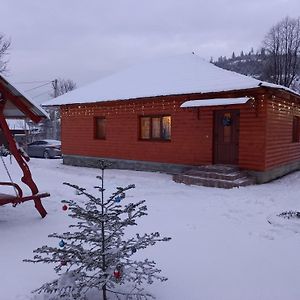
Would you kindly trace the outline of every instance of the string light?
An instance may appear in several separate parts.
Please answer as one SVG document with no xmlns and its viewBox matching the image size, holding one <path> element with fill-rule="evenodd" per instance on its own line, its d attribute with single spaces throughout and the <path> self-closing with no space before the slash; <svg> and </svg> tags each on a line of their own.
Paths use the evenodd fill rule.
<svg viewBox="0 0 300 300">
<path fill-rule="evenodd" d="M 96 103 L 94 106 L 81 104 L 76 106 L 62 108 L 62 116 L 66 118 L 70 118 L 86 116 L 86 117 L 91 116 L 103 115 L 104 116 L 118 115 L 131 113 L 135 114 L 140 113 L 141 115 L 145 115 L 148 113 L 153 113 L 154 109 L 162 111 L 171 111 L 176 112 L 181 109 L 179 109 L 179 105 L 182 100 L 178 99 L 167 98 L 160 101 L 145 101 L 141 100 L 142 103 L 137 103 L 131 102 L 123 104 L 116 105 L 110 104 L 102 104 Z M 261 99 L 256 99 L 257 103 L 255 104 L 255 97 L 248 97 L 253 100 L 252 105 L 253 109 L 258 105 L 262 107 L 265 105 L 264 100 L 265 95 L 262 95 Z M 185 110 L 191 113 L 195 111 L 192 108 Z M 275 105 L 272 100 L 272 108 L 275 109 Z M 272 96 L 272 99 L 275 99 L 275 96 Z"/>
</svg>

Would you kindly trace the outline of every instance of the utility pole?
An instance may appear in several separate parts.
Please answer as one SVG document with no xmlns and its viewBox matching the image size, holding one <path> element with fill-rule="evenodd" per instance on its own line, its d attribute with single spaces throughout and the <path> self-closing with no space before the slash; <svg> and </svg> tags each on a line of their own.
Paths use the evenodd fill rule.
<svg viewBox="0 0 300 300">
<path fill-rule="evenodd" d="M 57 139 L 57 112 L 56 114 L 57 109 L 55 108 L 50 108 L 50 119 L 52 124 L 51 125 L 51 135 L 50 133 L 51 138 L 56 139 Z M 54 79 L 52 82 L 52 84 L 54 92 L 54 98 L 58 97 L 59 96 L 58 91 L 58 79 Z"/>
<path fill-rule="evenodd" d="M 58 79 L 56 79 L 52 81 L 52 85 L 54 90 L 54 97 L 55 99 L 58 95 Z"/>
</svg>

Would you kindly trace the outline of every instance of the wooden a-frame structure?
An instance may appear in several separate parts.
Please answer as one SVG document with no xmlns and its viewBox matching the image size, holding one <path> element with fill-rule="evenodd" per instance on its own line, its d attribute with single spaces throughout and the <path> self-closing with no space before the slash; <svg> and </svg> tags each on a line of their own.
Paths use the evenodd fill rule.
<svg viewBox="0 0 300 300">
<path fill-rule="evenodd" d="M 38 188 L 33 179 L 27 163 L 28 159 L 20 150 L 13 137 L 6 121 L 6 119 L 13 118 L 15 119 L 20 118 L 28 118 L 37 123 L 43 119 L 47 118 L 47 114 L 40 108 L 36 106 L 0 75 L 0 128 L 5 139 L 6 140 L 8 149 L 15 159 L 23 173 L 21 181 L 28 186 L 32 194 L 24 196 L 22 190 L 19 185 L 13 182 L 0 182 L 0 186 L 11 186 L 14 188 L 16 195 L 13 195 L 0 193 L 0 206 L 10 203 L 14 205 L 14 206 L 25 201 L 33 200 L 36 208 L 43 219 L 47 213 L 41 202 L 41 198 L 51 196 L 47 193 L 39 193 Z"/>
</svg>

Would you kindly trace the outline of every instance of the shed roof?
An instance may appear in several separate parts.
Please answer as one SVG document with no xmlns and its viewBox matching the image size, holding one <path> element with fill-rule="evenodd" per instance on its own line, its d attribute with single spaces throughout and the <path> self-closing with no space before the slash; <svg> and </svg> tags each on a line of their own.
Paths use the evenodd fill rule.
<svg viewBox="0 0 300 300">
<path fill-rule="evenodd" d="M 20 120 L 21 119 L 10 119 L 6 121 L 8 122 L 7 123 L 10 130 L 27 130 L 29 129 L 27 124 L 26 123 L 24 119 Z"/>
<path fill-rule="evenodd" d="M 244 104 L 248 102 L 251 98 L 249 97 L 242 97 L 238 98 L 219 98 L 209 99 L 193 100 L 187 101 L 183 103 L 182 103 L 180 107 L 185 108 L 198 107 L 215 106 L 234 105 Z"/>
<path fill-rule="evenodd" d="M 47 118 L 47 113 L 40 106 L 36 104 L 31 100 L 29 100 L 29 97 L 20 92 L 3 77 L 0 74 L 0 102 L 2 99 L 6 100 L 4 110 L 4 114 L 5 118 L 30 118 L 32 121 L 37 122 L 43 118 Z"/>
<path fill-rule="evenodd" d="M 147 62 L 127 69 L 77 89 L 44 103 L 43 105 L 56 105 L 90 103 L 106 101 L 121 100 L 159 96 L 198 93 L 220 92 L 234 90 L 255 88 L 261 86 L 277 88 L 283 89 L 295 93 L 295 92 L 285 87 L 280 86 L 260 81 L 250 77 L 222 69 L 212 64 L 193 54 L 181 55 Z"/>
</svg>

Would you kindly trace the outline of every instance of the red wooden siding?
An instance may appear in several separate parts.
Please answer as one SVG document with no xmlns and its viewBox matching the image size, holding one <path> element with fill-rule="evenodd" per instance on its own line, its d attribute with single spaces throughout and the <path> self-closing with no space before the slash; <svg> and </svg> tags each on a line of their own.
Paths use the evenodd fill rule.
<svg viewBox="0 0 300 300">
<path fill-rule="evenodd" d="M 212 112 L 207 110 L 201 111 L 199 120 L 197 109 L 182 109 L 178 107 L 183 101 L 171 99 L 171 97 L 163 100 L 121 101 L 77 107 L 67 108 L 62 108 L 62 129 L 63 153 L 75 155 L 94 156 L 150 161 L 183 164 L 207 164 L 212 162 Z M 155 141 L 139 140 L 139 116 L 146 115 L 158 115 L 156 114 L 169 115 L 172 117 L 171 132 L 171 141 Z M 95 140 L 93 130 L 93 117 L 97 116 L 106 117 L 106 131 L 106 140 Z"/>
<path fill-rule="evenodd" d="M 245 106 L 240 111 L 240 131 L 239 154 L 239 165 L 241 168 L 255 170 L 260 171 L 264 170 L 265 150 L 266 129 L 266 125 L 265 121 L 266 117 L 265 100 L 263 99 L 263 95 L 255 95 L 256 102 L 253 103 L 253 107 Z"/>
<path fill-rule="evenodd" d="M 238 164 L 241 168 L 262 171 L 300 158 L 300 143 L 292 143 L 292 123 L 293 115 L 300 115 L 300 106 L 292 102 L 288 105 L 286 99 L 270 96 L 270 92 L 262 88 L 247 94 L 255 98 L 250 104 L 204 108 L 194 108 L 184 109 L 180 108 L 181 103 L 190 99 L 200 99 L 208 95 L 187 95 L 149 98 L 145 99 L 107 102 L 84 105 L 68 105 L 62 107 L 62 141 L 63 153 L 67 155 L 76 155 L 171 163 L 196 165 L 213 163 L 213 111 L 220 109 L 240 109 L 239 158 Z M 145 115 L 159 115 L 168 115 L 172 116 L 171 135 L 171 141 L 151 141 L 139 139 L 139 117 Z M 106 136 L 104 140 L 94 138 L 94 117 L 106 117 Z M 230 94 L 226 93 L 227 97 L 238 97 L 246 95 L 240 91 Z"/>
<path fill-rule="evenodd" d="M 300 160 L 300 142 L 292 142 L 293 136 L 293 116 L 300 116 L 300 109 L 299 98 L 298 101 L 293 97 L 282 93 L 278 95 L 270 95 L 267 102 L 267 128 L 266 151 L 266 161 L 265 168 L 268 169 L 298 160 Z"/>
</svg>

